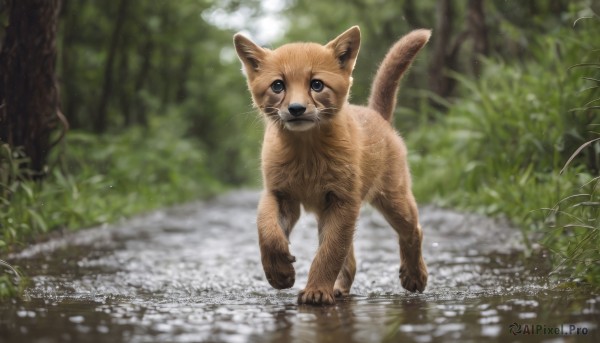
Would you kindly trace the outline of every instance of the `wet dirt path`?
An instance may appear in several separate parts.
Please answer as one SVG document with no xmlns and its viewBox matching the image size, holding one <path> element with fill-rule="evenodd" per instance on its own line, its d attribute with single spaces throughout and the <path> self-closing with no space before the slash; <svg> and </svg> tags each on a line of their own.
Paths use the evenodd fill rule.
<svg viewBox="0 0 600 343">
<path fill-rule="evenodd" d="M 291 236 L 291 253 L 296 256 L 296 284 L 292 289 L 280 291 L 271 288 L 265 280 L 260 263 L 255 222 L 258 193 L 254 191 L 237 191 L 207 202 L 190 204 L 132 219 L 113 226 L 91 229 L 29 248 L 8 260 L 20 266 L 31 279 L 26 300 L 0 304 L 0 342 L 395 342 L 404 341 L 427 342 L 536 341 L 559 342 L 600 342 L 600 295 L 586 290 L 561 290 L 547 276 L 550 270 L 544 255 L 525 257 L 520 232 L 504 224 L 481 217 L 428 207 L 420 208 L 424 232 L 424 256 L 430 272 L 428 288 L 423 294 L 410 294 L 400 287 L 398 277 L 398 248 L 395 235 L 379 214 L 369 208 L 363 208 L 355 241 L 358 270 L 350 297 L 330 307 L 296 306 L 296 294 L 306 282 L 309 266 L 317 246 L 316 222 L 310 215 L 304 215 Z"/>
</svg>

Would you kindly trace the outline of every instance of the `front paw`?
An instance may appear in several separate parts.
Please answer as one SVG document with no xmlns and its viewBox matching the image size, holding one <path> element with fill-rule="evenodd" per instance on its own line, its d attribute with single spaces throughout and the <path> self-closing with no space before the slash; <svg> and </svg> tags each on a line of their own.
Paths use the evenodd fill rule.
<svg viewBox="0 0 600 343">
<path fill-rule="evenodd" d="M 298 298 L 298 304 L 323 305 L 331 305 L 335 303 L 335 299 L 334 297 L 333 290 L 327 290 L 323 288 L 313 287 L 307 287 L 299 293 Z"/>
<path fill-rule="evenodd" d="M 295 270 L 292 264 L 295 260 L 295 257 L 286 252 L 272 252 L 263 253 L 262 261 L 265 274 L 267 280 L 271 286 L 277 289 L 282 289 L 291 288 L 295 282 Z"/>
<path fill-rule="evenodd" d="M 417 291 L 421 293 L 423 292 L 427 284 L 428 274 L 426 266 L 423 260 L 421 258 L 417 266 L 410 266 L 402 265 L 400 268 L 399 275 L 402 287 L 411 292 L 415 292 Z"/>
</svg>

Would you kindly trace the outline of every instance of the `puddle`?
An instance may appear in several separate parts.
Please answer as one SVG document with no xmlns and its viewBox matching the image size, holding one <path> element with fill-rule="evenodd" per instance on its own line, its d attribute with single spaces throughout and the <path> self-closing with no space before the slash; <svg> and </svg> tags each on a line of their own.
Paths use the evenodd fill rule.
<svg viewBox="0 0 600 343">
<path fill-rule="evenodd" d="M 31 247 L 8 259 L 19 265 L 32 280 L 26 293 L 29 299 L 0 305 L 0 342 L 354 342 L 469 342 L 496 341 L 597 342 L 600 338 L 600 294 L 582 290 L 557 290 L 547 276 L 550 271 L 547 257 L 541 253 L 525 258 L 520 232 L 503 223 L 476 216 L 428 207 L 420 209 L 424 232 L 424 256 L 430 272 L 428 288 L 423 294 L 410 294 L 400 287 L 398 277 L 398 248 L 394 233 L 379 214 L 368 208 L 363 209 L 355 241 L 357 273 L 350 297 L 330 307 L 296 306 L 296 294 L 306 282 L 309 266 L 317 247 L 316 223 L 312 217 L 304 215 L 291 236 L 291 253 L 296 256 L 296 284 L 292 289 L 280 291 L 271 288 L 265 280 L 260 263 L 255 222 L 258 193 L 251 191 L 236 191 L 206 203 L 194 203 L 132 219 L 114 226 L 95 228 Z"/>
</svg>

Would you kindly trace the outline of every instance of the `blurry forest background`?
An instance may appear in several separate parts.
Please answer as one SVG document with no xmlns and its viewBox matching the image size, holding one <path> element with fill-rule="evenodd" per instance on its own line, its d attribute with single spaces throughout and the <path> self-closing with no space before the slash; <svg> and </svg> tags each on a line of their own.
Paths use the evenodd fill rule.
<svg viewBox="0 0 600 343">
<path fill-rule="evenodd" d="M 507 218 L 522 228 L 528 245 L 551 250 L 556 266 L 565 266 L 574 276 L 600 285 L 600 185 L 598 177 L 600 168 L 600 75 L 600 3 L 589 0 L 462 0 L 349 0 L 342 2 L 295 0 L 112 0 L 0 0 L 0 252 L 17 249 L 53 230 L 69 230 L 100 224 L 159 207 L 205 197 L 236 187 L 260 187 L 259 159 L 263 123 L 253 108 L 232 44 L 232 33 L 243 30 L 269 48 L 297 40 L 325 43 L 352 25 L 360 25 L 363 37 L 354 77 L 352 102 L 365 104 L 373 74 L 390 45 L 409 30 L 422 27 L 433 29 L 433 37 L 402 84 L 394 124 L 408 142 L 417 201 Z"/>
</svg>

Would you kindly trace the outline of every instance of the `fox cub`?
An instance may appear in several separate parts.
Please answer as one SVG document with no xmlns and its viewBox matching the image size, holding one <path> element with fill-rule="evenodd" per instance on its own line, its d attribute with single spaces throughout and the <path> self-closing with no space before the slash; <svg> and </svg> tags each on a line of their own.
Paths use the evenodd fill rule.
<svg viewBox="0 0 600 343">
<path fill-rule="evenodd" d="M 294 256 L 290 255 L 288 237 L 300 215 L 300 205 L 317 216 L 318 224 L 319 248 L 310 268 L 307 285 L 298 295 L 298 304 L 334 304 L 336 297 L 348 295 L 355 276 L 356 264 L 353 249 L 353 240 L 357 218 L 363 201 L 367 201 L 380 211 L 398 235 L 400 250 L 399 278 L 402 286 L 412 292 L 422 292 L 426 286 L 428 274 L 421 250 L 422 236 L 417 207 L 412 191 L 405 144 L 391 124 L 400 79 L 431 35 L 429 30 L 415 30 L 403 37 L 389 50 L 375 77 L 367 107 L 357 106 L 348 103 L 349 92 L 361 38 L 359 28 L 355 25 L 324 46 L 313 43 L 291 43 L 273 50 L 262 48 L 239 33 L 234 36 L 234 45 L 242 63 L 254 104 L 264 115 L 266 125 L 262 150 L 262 169 L 264 188 L 259 205 L 257 222 L 262 264 L 268 282 L 276 289 L 291 288 L 295 281 Z"/>
</svg>

